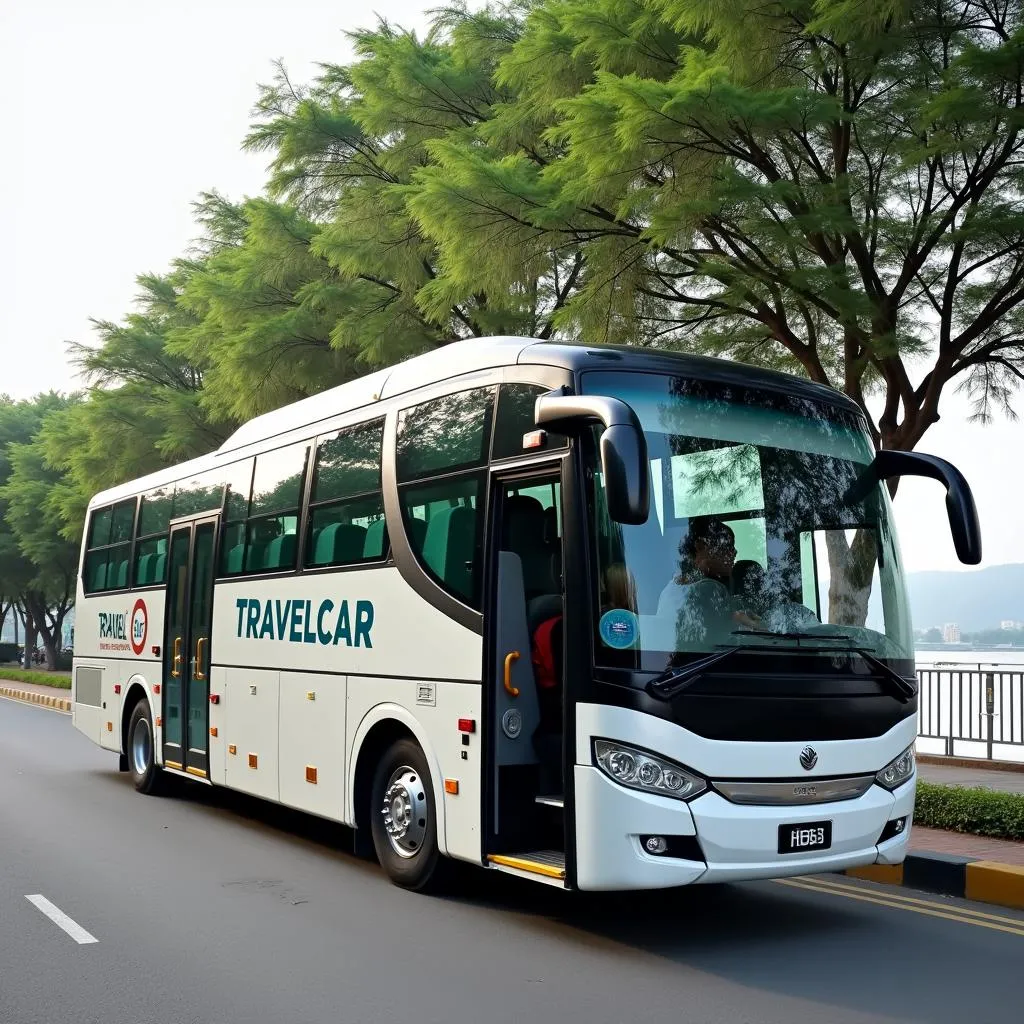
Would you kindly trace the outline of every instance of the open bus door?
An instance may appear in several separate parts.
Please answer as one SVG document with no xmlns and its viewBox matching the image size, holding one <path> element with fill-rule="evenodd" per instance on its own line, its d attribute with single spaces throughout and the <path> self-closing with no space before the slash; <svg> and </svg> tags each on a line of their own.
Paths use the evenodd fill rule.
<svg viewBox="0 0 1024 1024">
<path fill-rule="evenodd" d="M 558 885 L 566 884 L 566 803 L 571 800 L 565 752 L 562 673 L 564 646 L 559 642 L 563 609 L 562 519 L 561 515 L 562 459 L 540 467 L 492 475 L 490 509 L 491 605 L 487 610 L 487 688 L 489 752 L 484 789 L 487 809 L 484 854 L 492 866 Z M 547 665 L 534 666 L 531 653 L 538 633 L 554 644 Z"/>
</svg>

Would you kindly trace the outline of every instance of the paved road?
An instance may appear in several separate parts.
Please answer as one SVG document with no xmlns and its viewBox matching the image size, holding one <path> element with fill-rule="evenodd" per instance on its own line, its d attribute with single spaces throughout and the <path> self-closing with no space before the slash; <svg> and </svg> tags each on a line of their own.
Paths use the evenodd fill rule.
<svg viewBox="0 0 1024 1024">
<path fill-rule="evenodd" d="M 136 795 L 112 756 L 92 746 L 56 712 L 0 699 L 0 1024 L 307 1024 L 573 1024 L 666 1024 L 838 1024 L 886 1021 L 969 1024 L 1020 1020 L 1024 914 L 839 879 L 699 888 L 668 894 L 581 898 L 487 873 L 471 872 L 460 898 L 422 898 L 390 887 L 376 867 L 345 853 L 345 831 L 195 784 L 164 800 Z M 80 945 L 25 897 L 41 895 L 98 941 Z"/>
</svg>

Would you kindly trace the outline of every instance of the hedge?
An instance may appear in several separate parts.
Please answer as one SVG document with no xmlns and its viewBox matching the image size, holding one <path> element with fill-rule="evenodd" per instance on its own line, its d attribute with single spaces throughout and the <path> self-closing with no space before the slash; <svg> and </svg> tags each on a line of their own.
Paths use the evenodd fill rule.
<svg viewBox="0 0 1024 1024">
<path fill-rule="evenodd" d="M 936 784 L 918 781 L 914 823 L 923 826 L 1002 839 L 1024 841 L 1024 794 L 1007 793 L 981 788 L 971 788 Z"/>
<path fill-rule="evenodd" d="M 55 673 L 17 670 L 17 669 L 0 668 L 0 679 L 18 682 L 24 682 L 69 690 L 71 689 L 71 676 Z"/>
</svg>

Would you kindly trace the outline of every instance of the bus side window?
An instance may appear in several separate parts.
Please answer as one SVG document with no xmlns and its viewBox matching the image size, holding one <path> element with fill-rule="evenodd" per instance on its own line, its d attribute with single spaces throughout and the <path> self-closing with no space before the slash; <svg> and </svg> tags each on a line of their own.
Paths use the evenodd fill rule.
<svg viewBox="0 0 1024 1024">
<path fill-rule="evenodd" d="M 381 460 L 384 420 L 380 419 L 370 423 L 343 429 L 334 437 L 321 441 L 317 449 L 313 484 L 310 499 L 309 531 L 305 558 L 306 566 L 310 568 L 355 564 L 382 560 L 386 555 L 388 544 L 381 487 Z"/>
<path fill-rule="evenodd" d="M 129 565 L 132 557 L 133 539 L 137 500 L 133 497 L 112 505 L 93 511 L 89 527 L 87 550 L 83 570 L 83 586 L 87 593 L 129 588 Z"/>
<path fill-rule="evenodd" d="M 446 591 L 473 608 L 480 608 L 483 472 L 488 457 L 495 388 L 487 386 L 446 395 L 399 412 L 396 463 L 403 522 L 410 545 L 422 567 Z"/>
</svg>

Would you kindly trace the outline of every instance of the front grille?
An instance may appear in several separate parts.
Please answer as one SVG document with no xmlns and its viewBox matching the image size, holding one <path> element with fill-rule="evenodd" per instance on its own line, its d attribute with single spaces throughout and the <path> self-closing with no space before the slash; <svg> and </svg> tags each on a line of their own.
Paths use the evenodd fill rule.
<svg viewBox="0 0 1024 1024">
<path fill-rule="evenodd" d="M 852 777 L 799 779 L 764 781 L 717 781 L 712 783 L 712 788 L 734 804 L 768 805 L 806 805 L 856 799 L 866 793 L 875 780 L 874 775 Z"/>
</svg>

